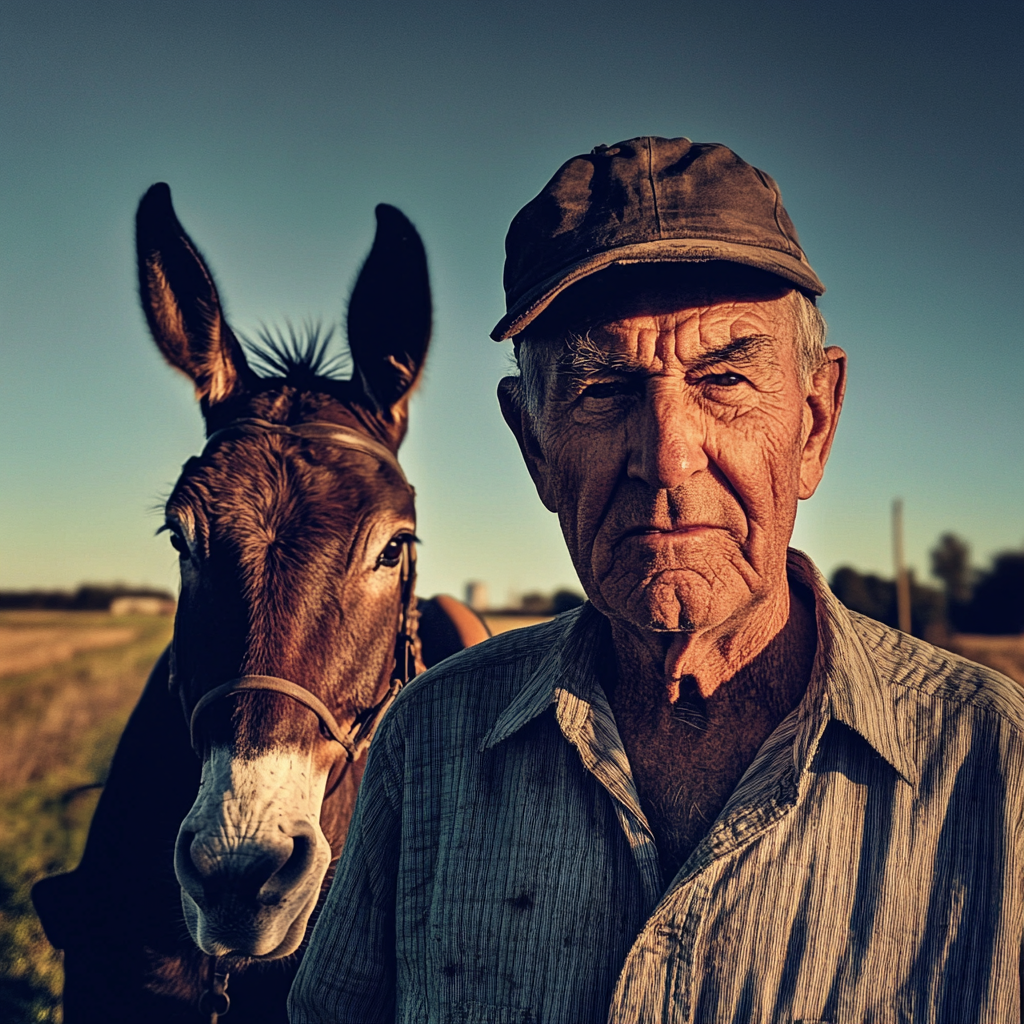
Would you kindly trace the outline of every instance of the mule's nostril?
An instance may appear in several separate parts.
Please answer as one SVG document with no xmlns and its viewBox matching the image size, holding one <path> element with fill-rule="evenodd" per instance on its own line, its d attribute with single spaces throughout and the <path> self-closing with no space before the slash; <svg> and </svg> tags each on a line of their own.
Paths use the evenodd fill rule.
<svg viewBox="0 0 1024 1024">
<path fill-rule="evenodd" d="M 199 899 L 203 891 L 203 881 L 192 854 L 196 838 L 196 833 L 189 831 L 181 830 L 177 838 L 174 853 L 174 863 L 175 873 L 180 885 L 195 900 Z"/>
<path fill-rule="evenodd" d="M 292 849 L 290 856 L 265 883 L 258 894 L 258 899 L 265 907 L 278 904 L 285 893 L 299 883 L 313 868 L 316 856 L 316 843 L 312 827 L 306 822 L 298 822 L 293 826 Z"/>
<path fill-rule="evenodd" d="M 281 867 L 288 863 L 291 855 L 291 846 L 282 843 L 271 848 L 262 847 L 237 851 L 233 857 L 225 858 L 218 868 L 204 879 L 203 885 L 207 901 L 211 906 L 227 896 L 247 900 L 256 900 L 264 886 L 276 876 Z"/>
<path fill-rule="evenodd" d="M 249 842 L 226 848 L 221 836 L 181 831 L 175 849 L 175 872 L 182 887 L 198 904 L 210 908 L 226 898 L 255 900 L 262 889 L 293 857 L 293 843 L 286 835 L 276 835 L 273 842 Z"/>
</svg>

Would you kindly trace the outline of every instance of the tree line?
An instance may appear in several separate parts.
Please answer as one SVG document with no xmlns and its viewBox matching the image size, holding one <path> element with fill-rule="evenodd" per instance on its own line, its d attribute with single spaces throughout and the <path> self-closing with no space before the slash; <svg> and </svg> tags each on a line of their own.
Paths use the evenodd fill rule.
<svg viewBox="0 0 1024 1024">
<path fill-rule="evenodd" d="M 972 565 L 969 545 L 954 533 L 944 533 L 930 553 L 932 575 L 941 582 L 938 587 L 920 583 L 911 576 L 912 633 L 930 640 L 938 640 L 952 632 L 1003 635 L 1024 633 L 1024 550 L 1006 551 L 996 554 L 988 568 L 982 570 Z M 830 582 L 833 592 L 848 607 L 894 627 L 898 625 L 896 581 L 873 574 L 865 574 L 845 565 L 836 570 Z"/>
<path fill-rule="evenodd" d="M 122 597 L 155 598 L 173 603 L 175 598 L 169 591 L 144 587 L 136 587 L 115 583 L 111 584 L 83 584 L 73 591 L 61 590 L 0 590 L 0 610 L 56 610 L 79 611 L 108 611 L 115 600 Z"/>
</svg>

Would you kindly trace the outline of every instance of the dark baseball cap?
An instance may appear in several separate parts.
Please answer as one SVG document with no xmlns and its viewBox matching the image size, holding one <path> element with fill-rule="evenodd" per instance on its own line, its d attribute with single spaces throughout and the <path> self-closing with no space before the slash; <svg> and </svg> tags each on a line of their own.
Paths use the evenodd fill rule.
<svg viewBox="0 0 1024 1024">
<path fill-rule="evenodd" d="M 490 334 L 497 342 L 518 334 L 570 285 L 609 266 L 643 263 L 726 261 L 744 264 L 778 275 L 812 297 L 826 291 L 802 251 L 794 225 L 785 211 L 776 181 L 721 144 L 647 136 L 597 148 L 564 163 L 541 192 L 515 216 L 507 234 L 504 279 L 507 312 Z"/>
</svg>

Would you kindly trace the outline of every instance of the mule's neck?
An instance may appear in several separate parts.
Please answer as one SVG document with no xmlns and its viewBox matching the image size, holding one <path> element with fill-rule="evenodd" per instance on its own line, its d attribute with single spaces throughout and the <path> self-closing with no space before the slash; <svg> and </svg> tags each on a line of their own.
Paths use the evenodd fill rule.
<svg viewBox="0 0 1024 1024">
<path fill-rule="evenodd" d="M 350 764 L 341 760 L 329 777 L 320 819 L 321 827 L 331 847 L 333 863 L 340 855 L 347 835 L 366 762 L 366 753 L 358 759 Z"/>
</svg>

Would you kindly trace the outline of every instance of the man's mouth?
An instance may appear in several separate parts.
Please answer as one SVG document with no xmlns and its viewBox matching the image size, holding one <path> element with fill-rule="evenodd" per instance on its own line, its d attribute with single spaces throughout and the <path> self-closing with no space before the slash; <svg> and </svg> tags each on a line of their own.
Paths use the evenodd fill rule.
<svg viewBox="0 0 1024 1024">
<path fill-rule="evenodd" d="M 616 551 L 629 542 L 634 541 L 642 548 L 659 548 L 664 545 L 684 544 L 690 541 L 697 542 L 705 539 L 716 533 L 727 532 L 725 527 L 702 523 L 695 524 L 680 524 L 666 527 L 647 525 L 637 526 L 623 532 L 612 543 L 612 550 Z"/>
<path fill-rule="evenodd" d="M 724 527 L 708 524 L 682 524 L 668 527 L 644 526 L 634 527 L 623 534 L 621 539 L 626 539 L 632 537 L 645 537 L 670 539 L 680 537 L 693 536 L 712 531 L 725 529 Z"/>
</svg>

